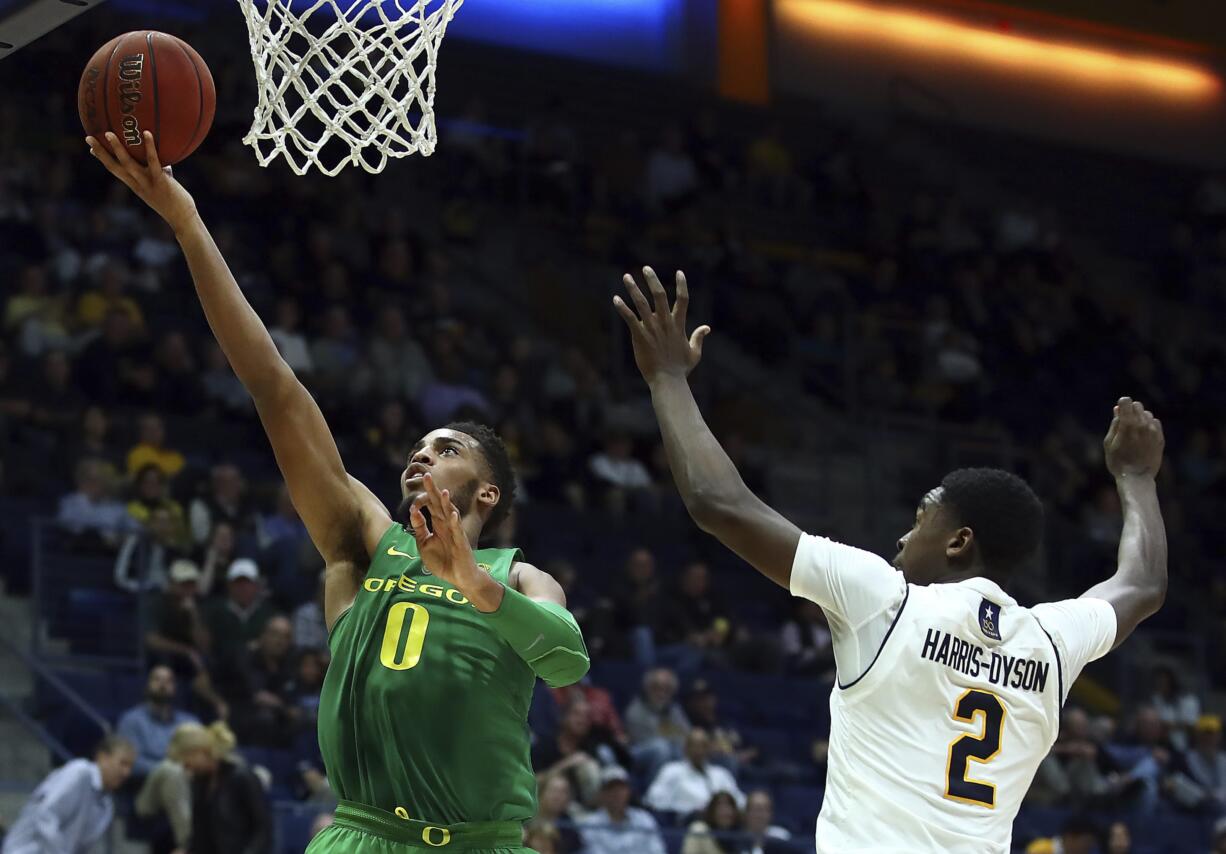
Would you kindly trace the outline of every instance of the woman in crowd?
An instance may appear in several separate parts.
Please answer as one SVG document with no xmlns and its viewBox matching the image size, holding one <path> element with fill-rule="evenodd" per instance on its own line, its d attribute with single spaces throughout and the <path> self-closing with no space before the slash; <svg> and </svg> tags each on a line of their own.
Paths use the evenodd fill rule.
<svg viewBox="0 0 1226 854">
<path fill-rule="evenodd" d="M 682 854 L 731 854 L 739 849 L 735 839 L 729 836 L 738 832 L 741 822 L 741 815 L 735 799 L 730 793 L 722 791 L 714 794 L 700 818 L 689 825 L 682 849 Z"/>
<path fill-rule="evenodd" d="M 253 772 L 234 755 L 237 741 L 225 722 L 218 721 L 207 728 L 197 724 L 184 724 L 176 732 L 181 747 L 178 753 L 181 762 L 191 777 L 192 828 L 190 846 L 182 854 L 272 854 L 272 817 L 263 787 Z"/>
</svg>

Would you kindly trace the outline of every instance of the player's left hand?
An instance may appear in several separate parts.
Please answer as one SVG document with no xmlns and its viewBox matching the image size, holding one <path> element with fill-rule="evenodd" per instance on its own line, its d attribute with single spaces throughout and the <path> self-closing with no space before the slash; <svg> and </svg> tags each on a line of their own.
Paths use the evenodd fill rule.
<svg viewBox="0 0 1226 854">
<path fill-rule="evenodd" d="M 478 572 L 473 552 L 466 533 L 463 528 L 459 512 L 452 502 L 448 490 L 440 490 L 428 472 L 423 478 L 423 492 L 414 502 L 410 511 L 410 526 L 417 543 L 418 551 L 426 567 L 433 575 L 458 587 L 465 576 Z M 423 509 L 429 511 L 431 524 L 427 525 Z"/>
<path fill-rule="evenodd" d="M 615 308 L 625 321 L 630 331 L 636 363 L 645 380 L 650 383 L 662 376 L 686 377 L 700 361 L 704 339 L 711 331 L 709 326 L 699 326 L 690 336 L 686 335 L 686 317 L 689 300 L 688 288 L 684 273 L 678 270 L 676 274 L 676 300 L 670 309 L 666 291 L 651 267 L 643 267 L 643 274 L 654 299 L 654 308 L 649 304 L 632 275 L 625 274 L 623 281 L 637 311 L 630 308 L 620 296 L 613 297 Z"/>
</svg>

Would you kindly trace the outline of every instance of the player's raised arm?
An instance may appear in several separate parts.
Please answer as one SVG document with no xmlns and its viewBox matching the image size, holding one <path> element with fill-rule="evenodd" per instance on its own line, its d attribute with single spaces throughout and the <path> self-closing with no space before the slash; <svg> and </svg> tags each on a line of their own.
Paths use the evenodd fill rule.
<svg viewBox="0 0 1226 854">
<path fill-rule="evenodd" d="M 686 336 L 686 315 L 689 297 L 684 273 L 676 273 L 676 303 L 670 308 L 666 291 L 650 267 L 643 271 L 654 302 L 654 310 L 630 275 L 623 280 L 638 313 L 617 296 L 614 305 L 629 327 L 637 365 L 649 386 L 674 480 L 690 515 L 701 529 L 712 535 L 777 584 L 789 590 L 793 563 L 801 533 L 798 528 L 758 498 L 745 484 L 735 466 L 704 421 L 688 384 L 687 376 L 701 358 L 703 340 L 711 329 L 705 325 Z"/>
<path fill-rule="evenodd" d="M 206 319 L 234 371 L 253 398 L 294 503 L 314 543 L 331 568 L 352 565 L 356 573 L 364 570 L 371 536 L 376 541 L 391 520 L 385 509 L 366 491 L 352 483 L 343 466 L 339 451 L 317 404 L 280 355 L 265 326 L 240 289 L 195 206 L 193 198 L 159 162 L 153 136 L 145 132 L 148 167 L 135 162 L 113 133 L 104 141 L 87 138 L 91 153 L 169 224 L 185 254 Z M 348 606 L 360 585 L 360 577 L 338 577 L 330 570 L 325 609 L 329 624 Z"/>
<path fill-rule="evenodd" d="M 1162 463 L 1164 438 L 1161 422 L 1140 403 L 1126 397 L 1119 400 L 1104 445 L 1107 468 L 1115 478 L 1124 516 L 1115 575 L 1085 592 L 1084 597 L 1102 599 L 1111 604 L 1116 614 L 1117 628 L 1114 646 L 1118 647 L 1144 619 L 1155 613 L 1164 602 L 1167 586 L 1167 540 L 1156 489 L 1156 476 Z"/>
</svg>

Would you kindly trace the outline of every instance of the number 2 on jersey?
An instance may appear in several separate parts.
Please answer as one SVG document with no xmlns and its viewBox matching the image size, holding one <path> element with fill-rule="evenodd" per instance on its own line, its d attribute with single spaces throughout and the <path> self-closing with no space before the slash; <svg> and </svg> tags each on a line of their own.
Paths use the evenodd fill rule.
<svg viewBox="0 0 1226 854">
<path fill-rule="evenodd" d="M 987 763 L 999 753 L 1005 716 L 1004 706 L 998 696 L 982 690 L 969 689 L 955 701 L 953 716 L 958 721 L 974 723 L 977 715 L 982 714 L 982 733 L 978 736 L 963 734 L 950 744 L 947 765 L 947 785 L 945 797 L 994 809 L 996 786 L 992 784 L 968 778 L 970 761 Z"/>
<path fill-rule="evenodd" d="M 380 652 L 380 663 L 385 667 L 392 670 L 409 670 L 419 663 L 429 622 L 429 612 L 423 605 L 410 602 L 399 602 L 390 607 L 387 614 L 384 636 Z M 403 638 L 406 615 L 411 610 L 407 638 Z"/>
</svg>

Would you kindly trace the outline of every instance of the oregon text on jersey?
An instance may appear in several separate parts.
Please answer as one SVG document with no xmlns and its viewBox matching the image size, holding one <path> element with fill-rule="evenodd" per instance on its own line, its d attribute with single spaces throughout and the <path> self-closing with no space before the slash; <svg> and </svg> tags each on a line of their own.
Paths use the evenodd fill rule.
<svg viewBox="0 0 1226 854">
<path fill-rule="evenodd" d="M 973 678 L 985 676 L 990 683 L 995 685 L 1036 692 L 1045 691 L 1050 668 L 1049 662 L 1011 656 L 998 652 L 991 652 L 979 645 L 954 636 L 941 630 L 931 628 L 927 631 L 920 657 L 942 664 Z"/>
</svg>

